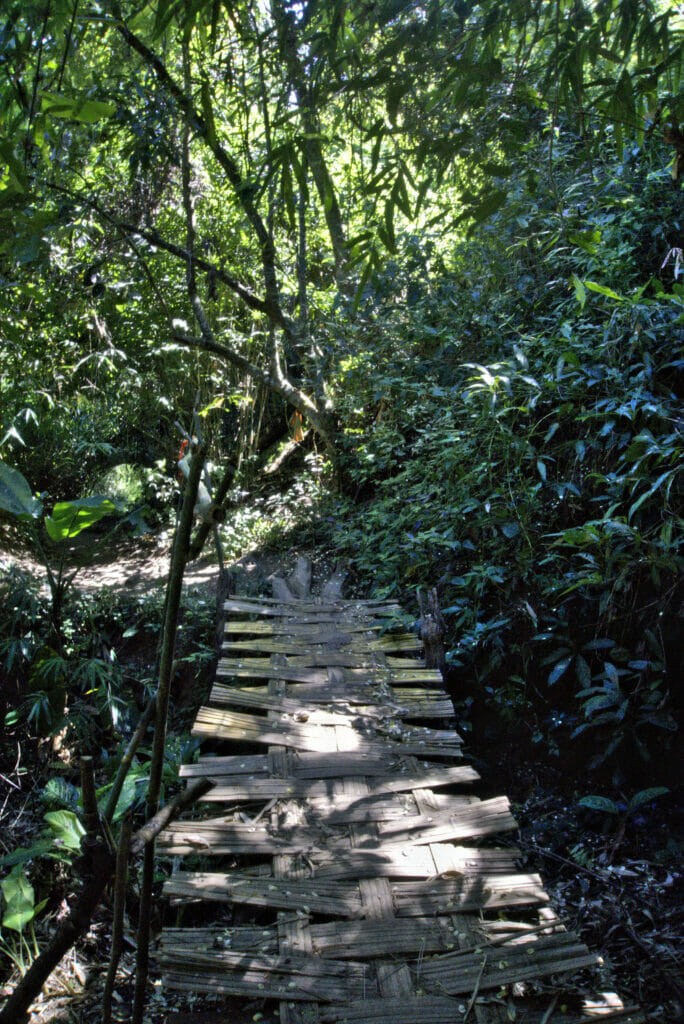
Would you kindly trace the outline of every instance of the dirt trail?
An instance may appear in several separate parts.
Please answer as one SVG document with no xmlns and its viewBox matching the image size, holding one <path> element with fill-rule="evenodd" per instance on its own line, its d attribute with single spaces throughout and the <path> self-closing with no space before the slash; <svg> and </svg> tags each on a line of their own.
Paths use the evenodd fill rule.
<svg viewBox="0 0 684 1024">
<path fill-rule="evenodd" d="M 161 537 L 118 540 L 109 545 L 94 545 L 70 552 L 67 561 L 67 574 L 79 569 L 74 581 L 75 589 L 89 593 L 114 588 L 123 589 L 133 595 L 163 588 L 168 572 L 171 547 L 171 540 Z M 184 579 L 185 587 L 214 589 L 218 572 L 218 563 L 214 547 L 209 545 L 201 557 L 188 565 Z M 0 571 L 13 565 L 39 582 L 45 580 L 45 568 L 27 548 L 14 545 L 8 550 L 2 550 L 4 538 L 0 538 Z"/>
<path fill-rule="evenodd" d="M 163 590 L 166 583 L 171 553 L 171 536 L 159 535 L 140 538 L 117 539 L 107 544 L 89 544 L 70 552 L 67 559 L 67 575 L 79 568 L 73 584 L 75 589 L 85 593 L 94 593 L 115 588 L 133 597 Z M 236 561 L 229 564 L 236 574 L 235 585 L 242 594 L 256 594 L 270 590 L 269 580 L 272 574 L 286 575 L 293 569 L 298 555 L 305 554 L 312 559 L 314 584 L 326 579 L 333 570 L 332 564 L 317 552 L 300 550 L 284 552 L 258 550 L 249 552 Z M 218 577 L 218 559 L 214 543 L 209 541 L 200 558 L 188 564 L 184 576 L 184 587 L 208 598 L 215 596 Z M 45 569 L 28 548 L 10 541 L 0 532 L 0 571 L 14 565 L 27 575 L 47 586 Z"/>
</svg>

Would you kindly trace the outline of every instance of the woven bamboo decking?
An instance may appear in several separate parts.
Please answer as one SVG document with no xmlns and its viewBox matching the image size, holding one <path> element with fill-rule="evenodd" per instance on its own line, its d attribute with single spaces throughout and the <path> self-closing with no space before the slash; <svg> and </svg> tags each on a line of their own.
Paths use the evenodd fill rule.
<svg viewBox="0 0 684 1024">
<path fill-rule="evenodd" d="M 194 732 L 221 749 L 180 770 L 187 779 L 208 775 L 215 784 L 193 819 L 174 823 L 159 838 L 158 853 L 181 861 L 163 890 L 177 904 L 206 901 L 252 908 L 257 921 L 225 927 L 166 928 L 156 957 L 169 989 L 279 1000 L 280 1024 L 456 1024 L 518 1021 L 537 1024 L 603 1021 L 637 1024 L 645 1018 L 611 995 L 573 996 L 571 972 L 595 968 L 598 959 L 553 915 L 539 876 L 518 871 L 516 848 L 504 838 L 517 828 L 506 798 L 479 799 L 469 791 L 478 774 L 461 760 L 461 737 L 452 729 L 427 727 L 419 722 L 454 717 L 439 671 L 427 668 L 419 657 L 421 642 L 415 635 L 386 631 L 401 610 L 391 602 L 341 600 L 339 582 L 333 580 L 316 600 L 300 585 L 298 599 L 280 582 L 275 599 L 228 599 L 224 654 L 208 704 L 198 712 Z"/>
</svg>

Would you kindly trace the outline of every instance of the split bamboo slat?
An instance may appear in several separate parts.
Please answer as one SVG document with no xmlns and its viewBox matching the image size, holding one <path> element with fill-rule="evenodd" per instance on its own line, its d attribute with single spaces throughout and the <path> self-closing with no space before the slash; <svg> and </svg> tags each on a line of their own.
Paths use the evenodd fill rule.
<svg viewBox="0 0 684 1024">
<path fill-rule="evenodd" d="M 550 998 L 540 999 L 529 985 L 558 978 L 594 966 L 597 958 L 552 914 L 540 877 L 517 868 L 518 851 L 505 837 L 517 827 L 506 797 L 481 799 L 470 791 L 478 773 L 462 761 L 462 739 L 452 726 L 456 714 L 439 672 L 420 661 L 420 638 L 406 630 L 406 616 L 394 601 L 332 600 L 333 586 L 321 598 L 232 598 L 224 603 L 228 619 L 216 683 L 192 730 L 210 746 L 196 763 L 182 766 L 182 779 L 210 778 L 214 785 L 186 820 L 173 822 L 158 838 L 159 855 L 177 859 L 164 891 L 173 906 L 207 906 L 236 920 L 226 926 L 168 927 L 156 953 L 166 987 L 174 990 L 279 1001 L 280 1024 L 501 1024 L 505 1021 L 640 1024 L 645 1018 L 612 995 L 573 1001 L 573 1011 L 556 1012 Z"/>
</svg>

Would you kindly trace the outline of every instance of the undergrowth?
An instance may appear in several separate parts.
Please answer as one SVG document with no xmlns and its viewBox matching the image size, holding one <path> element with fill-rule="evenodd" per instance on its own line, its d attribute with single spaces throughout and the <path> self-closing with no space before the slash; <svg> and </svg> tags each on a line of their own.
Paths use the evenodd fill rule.
<svg viewBox="0 0 684 1024">
<path fill-rule="evenodd" d="M 646 765 L 657 755 L 656 776 L 664 773 L 675 735 L 681 673 L 678 629 L 681 599 L 681 401 L 684 292 L 675 244 L 681 233 L 678 188 L 644 159 L 604 165 L 596 181 L 586 172 L 556 183 L 560 207 L 548 183 L 535 179 L 527 195 L 514 196 L 484 231 L 449 258 L 425 247 L 423 269 L 382 283 L 367 297 L 365 328 L 337 383 L 345 434 L 349 496 L 330 503 L 313 532 L 381 596 L 403 596 L 419 587 L 437 587 L 448 630 L 448 660 L 460 694 L 488 702 L 507 728 L 553 755 L 568 749 L 590 769 L 605 767 L 634 782 L 650 772 Z"/>
</svg>

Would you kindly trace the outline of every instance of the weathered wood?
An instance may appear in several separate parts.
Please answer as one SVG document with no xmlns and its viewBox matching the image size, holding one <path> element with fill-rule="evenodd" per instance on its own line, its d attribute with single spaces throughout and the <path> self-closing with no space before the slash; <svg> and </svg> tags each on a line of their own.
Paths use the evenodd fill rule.
<svg viewBox="0 0 684 1024">
<path fill-rule="evenodd" d="M 287 655 L 303 655 L 310 653 L 320 657 L 329 655 L 339 648 L 353 654 L 363 655 L 366 661 L 366 652 L 382 651 L 387 652 L 410 652 L 422 650 L 422 642 L 412 634 L 387 634 L 371 640 L 364 640 L 363 635 L 357 639 L 341 631 L 333 633 L 323 631 L 318 634 L 288 638 L 282 637 L 269 638 L 258 636 L 248 639 L 223 641 L 222 650 L 229 654 L 248 652 L 279 653 Z"/>
<path fill-rule="evenodd" d="M 337 916 L 344 917 L 355 917 L 360 915 L 362 907 L 358 885 L 353 882 L 329 882 L 317 879 L 288 881 L 286 885 L 276 884 L 273 878 L 255 878 L 239 872 L 227 873 L 192 872 L 178 871 L 164 884 L 164 895 L 185 900 L 206 900 L 211 902 L 236 903 Z"/>
<path fill-rule="evenodd" d="M 222 949 L 203 952 L 165 947 L 158 960 L 165 973 L 165 983 L 169 989 L 222 994 L 242 994 L 252 997 L 312 1001 L 322 1000 L 329 1001 L 376 994 L 377 989 L 364 964 L 318 958 L 292 952 L 285 956 L 272 956 L 260 953 L 245 954 Z"/>
<path fill-rule="evenodd" d="M 283 716 L 278 721 L 272 722 L 256 716 L 203 707 L 199 711 L 192 730 L 192 735 L 202 735 L 220 739 L 231 739 L 240 741 L 283 745 L 304 751 L 335 751 L 335 742 L 327 727 L 297 723 Z M 461 751 L 461 737 L 453 731 L 406 727 L 398 728 L 390 733 L 394 738 L 387 738 L 371 726 L 366 729 L 367 738 L 351 728 L 344 716 L 339 715 L 340 723 L 351 732 L 349 750 L 355 750 L 359 753 L 379 754 L 384 750 L 398 754 L 407 753 L 425 756 L 450 757 L 459 756 Z"/>
<path fill-rule="evenodd" d="M 159 854 L 183 855 L 202 852 L 209 856 L 245 853 L 295 853 L 304 851 L 311 855 L 349 847 L 350 837 L 347 825 L 351 819 L 341 810 L 336 817 L 344 823 L 337 828 L 329 827 L 324 815 L 318 820 L 310 815 L 306 826 L 281 826 L 275 829 L 270 823 L 240 822 L 227 817 L 187 822 L 177 822 L 161 833 L 158 842 Z M 366 813 L 360 817 L 352 816 L 351 821 L 373 823 L 374 829 L 365 838 L 358 835 L 354 843 L 356 850 L 379 851 L 385 855 L 398 845 L 403 848 L 492 834 L 517 827 L 508 809 L 508 801 L 503 797 L 442 812 L 433 825 L 425 815 L 386 820 L 383 810 L 377 816 L 372 813 L 372 805 L 359 802 Z"/>
<path fill-rule="evenodd" d="M 556 920 L 509 920 L 506 909 L 543 907 L 547 897 L 538 875 L 517 872 L 515 847 L 478 847 L 476 840 L 517 828 L 506 798 L 481 800 L 462 791 L 448 791 L 478 778 L 471 766 L 439 766 L 434 759 L 459 757 L 462 742 L 456 730 L 407 725 L 407 719 L 452 717 L 455 711 L 438 672 L 403 654 L 417 653 L 422 643 L 412 634 L 383 632 L 389 618 L 401 614 L 393 602 L 349 602 L 330 592 L 323 600 L 295 597 L 309 591 L 304 567 L 271 599 L 227 601 L 226 610 L 241 617 L 226 626 L 226 640 L 209 706 L 200 709 L 193 732 L 216 739 L 269 745 L 267 755 L 207 756 L 181 770 L 182 777 L 214 781 L 203 807 L 226 807 L 225 813 L 171 825 L 158 840 L 159 852 L 172 857 L 188 854 L 237 858 L 238 870 L 208 872 L 176 871 L 163 889 L 174 902 L 210 901 L 271 909 L 274 916 L 266 926 L 169 930 L 161 944 L 160 961 L 168 987 L 191 991 L 279 999 L 281 1024 L 321 1024 L 326 1021 L 389 1024 L 501 1024 L 510 1014 L 498 998 L 500 987 L 590 966 L 596 958 Z M 548 1008 L 514 1000 L 517 1018 L 548 1024 Z M 598 1014 L 621 1024 L 637 1024 L 640 1018 L 595 1005 Z M 578 1024 L 591 1019 L 588 1013 L 558 1019 Z"/>
<path fill-rule="evenodd" d="M 465 1019 L 467 1000 L 442 996 L 424 996 L 415 998 L 363 1000 L 322 1007 L 321 1020 L 326 1024 L 461 1024 Z M 611 1011 L 610 1003 L 605 1000 L 586 1000 L 586 1012 L 569 1010 L 554 1013 L 551 1024 L 596 1024 L 597 1020 L 606 1021 L 610 1024 L 644 1024 L 646 1017 L 637 1011 L 619 1009 Z M 525 1001 L 515 1019 L 528 1024 L 549 1024 L 545 1009 Z M 486 1004 L 484 1021 L 493 1021 L 494 1017 L 487 1015 Z"/>
<path fill-rule="evenodd" d="M 344 708 L 351 706 L 357 707 L 359 713 L 379 717 L 399 717 L 405 720 L 424 718 L 449 718 L 455 714 L 451 699 L 444 691 L 413 688 L 391 687 L 384 683 L 348 684 L 335 687 L 323 684 L 297 683 L 285 686 L 284 698 L 314 705 L 324 704 L 334 711 L 339 704 Z M 256 698 L 267 695 L 266 686 L 249 687 L 219 682 L 215 684 L 210 696 L 210 703 L 221 703 L 226 690 L 235 690 L 240 694 L 251 694 Z"/>
<path fill-rule="evenodd" d="M 257 777 L 245 779 L 242 775 L 224 776 L 216 773 L 217 785 L 202 799 L 209 802 L 266 801 L 276 798 L 310 800 L 321 797 L 327 797 L 331 790 L 330 782 L 305 780 L 293 775 L 285 778 Z M 437 787 L 458 784 L 467 784 L 480 778 L 470 766 L 466 765 L 399 777 L 393 776 L 379 776 L 369 788 L 369 795 L 375 795 L 407 792 L 418 787 Z M 185 766 L 180 775 L 186 775 L 189 769 L 200 769 L 201 765 Z M 211 776 L 211 770 L 206 770 L 204 774 Z M 344 799 L 338 795 L 337 800 Z"/>
<path fill-rule="evenodd" d="M 369 617 L 364 619 L 346 619 L 341 624 L 337 618 L 333 623 L 304 623 L 299 620 L 290 619 L 283 621 L 272 621 L 228 620 L 225 624 L 224 631 L 227 636 L 242 635 L 249 635 L 270 637 L 287 636 L 316 637 L 322 631 L 334 635 L 353 635 L 367 633 L 371 636 L 384 628 L 383 623 Z"/>
<path fill-rule="evenodd" d="M 300 621 L 310 619 L 319 621 L 326 616 L 343 616 L 353 618 L 357 616 L 370 615 L 380 618 L 401 618 L 403 613 L 399 605 L 392 602 L 377 602 L 360 600 L 316 603 L 312 601 L 283 602 L 280 598 L 258 598 L 260 599 L 234 598 L 225 601 L 224 610 L 229 613 L 242 613 L 278 617 L 297 617 Z"/>
<path fill-rule="evenodd" d="M 342 690 L 338 695 L 332 694 L 326 702 L 307 701 L 306 695 L 297 693 L 297 688 L 289 687 L 290 695 L 270 697 L 265 688 L 246 688 L 216 683 L 212 689 L 209 699 L 211 705 L 234 707 L 248 707 L 264 710 L 270 710 L 293 715 L 299 720 L 319 724 L 336 724 L 333 715 L 341 714 L 354 719 L 356 724 L 364 726 L 363 719 L 387 719 L 395 718 L 405 720 L 428 717 L 445 717 L 453 714 L 453 705 L 448 697 L 431 699 L 400 701 L 399 696 L 395 704 L 391 699 L 380 700 L 381 694 L 377 695 L 376 703 L 362 703 L 363 691 L 358 692 L 359 699 L 349 700 Z M 326 704 L 325 710 L 320 707 L 321 702 Z"/>
<path fill-rule="evenodd" d="M 438 955 L 427 960 L 421 965 L 421 984 L 427 993 L 470 994 L 477 982 L 480 990 L 497 989 L 504 985 L 546 976 L 565 973 L 596 965 L 598 958 L 570 933 L 545 936 L 488 952 L 486 947 L 470 954 L 454 953 Z"/>
<path fill-rule="evenodd" d="M 307 557 L 301 555 L 297 557 L 295 570 L 288 578 L 287 582 L 290 590 L 298 600 L 305 599 L 310 597 L 312 574 L 312 565 L 311 560 Z M 342 597 L 341 592 L 330 596 L 334 600 Z"/>
<path fill-rule="evenodd" d="M 322 754 L 314 752 L 294 752 L 293 776 L 300 780 L 338 778 L 347 770 L 350 775 L 386 776 L 390 771 L 400 777 L 413 770 L 409 755 L 384 748 L 374 752 L 369 752 L 357 757 L 353 752 Z M 181 766 L 181 776 L 186 778 L 207 776 L 218 778 L 227 775 L 266 776 L 270 769 L 268 756 L 255 755 L 215 757 L 209 756 L 201 757 L 198 764 Z M 425 770 L 436 766 L 423 762 Z"/>
<path fill-rule="evenodd" d="M 327 684 L 328 680 L 327 669 L 331 661 L 321 665 L 301 664 L 292 659 L 288 659 L 288 665 L 275 669 L 269 658 L 245 658 L 235 659 L 221 658 L 218 663 L 217 678 L 269 679 L 274 677 L 292 682 Z M 344 669 L 344 680 L 370 684 L 387 683 L 398 685 L 417 683 L 442 685 L 441 675 L 437 670 L 420 667 L 399 667 L 391 669 L 377 667 L 370 662 L 363 668 L 351 666 L 336 666 Z M 412 661 L 410 666 L 416 666 L 416 662 Z"/>
</svg>

